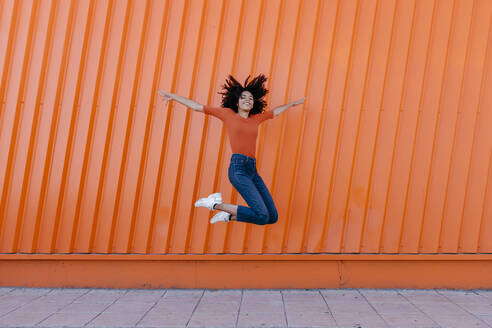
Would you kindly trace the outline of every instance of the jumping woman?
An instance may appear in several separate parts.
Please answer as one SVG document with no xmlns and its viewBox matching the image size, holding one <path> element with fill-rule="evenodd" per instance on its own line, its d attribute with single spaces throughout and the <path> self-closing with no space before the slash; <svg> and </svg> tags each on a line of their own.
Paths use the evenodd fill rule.
<svg viewBox="0 0 492 328">
<path fill-rule="evenodd" d="M 262 73 L 248 83 L 249 75 L 242 86 L 231 74 L 222 88 L 225 92 L 219 92 L 222 96 L 222 107 L 204 106 L 194 101 L 163 90 L 159 90 L 159 94 L 167 104 L 170 100 L 174 100 L 194 110 L 214 116 L 223 121 L 226 127 L 232 152 L 230 163 L 228 170 L 228 176 L 231 183 L 250 207 L 223 203 L 221 192 L 214 193 L 205 198 L 201 198 L 195 202 L 195 207 L 205 207 L 211 210 L 221 210 L 210 219 L 210 223 L 236 221 L 251 223 L 259 225 L 272 224 L 277 222 L 278 216 L 271 194 L 257 171 L 255 154 L 256 150 L 256 142 L 259 124 L 278 115 L 290 107 L 304 103 L 304 98 L 264 112 L 266 104 L 264 97 L 269 91 L 263 86 L 267 78 Z"/>
</svg>

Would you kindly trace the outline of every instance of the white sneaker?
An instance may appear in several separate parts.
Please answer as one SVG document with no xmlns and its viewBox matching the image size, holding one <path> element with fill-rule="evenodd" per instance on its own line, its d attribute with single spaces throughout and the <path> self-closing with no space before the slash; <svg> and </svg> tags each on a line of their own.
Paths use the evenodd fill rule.
<svg viewBox="0 0 492 328">
<path fill-rule="evenodd" d="M 214 205 L 218 204 L 222 204 L 222 199 L 221 194 L 219 191 L 218 193 L 214 193 L 205 198 L 198 199 L 195 203 L 195 207 L 205 207 L 211 210 L 213 210 Z"/>
<path fill-rule="evenodd" d="M 210 223 L 215 224 L 213 223 L 220 222 L 229 222 L 230 220 L 231 214 L 227 212 L 221 211 L 220 211 L 211 218 Z"/>
</svg>

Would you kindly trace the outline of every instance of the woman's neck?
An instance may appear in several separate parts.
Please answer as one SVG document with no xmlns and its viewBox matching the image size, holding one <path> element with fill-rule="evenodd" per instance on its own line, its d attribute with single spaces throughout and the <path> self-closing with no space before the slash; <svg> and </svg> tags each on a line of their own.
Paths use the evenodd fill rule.
<svg viewBox="0 0 492 328">
<path fill-rule="evenodd" d="M 237 114 L 244 118 L 248 118 L 249 116 L 249 111 L 242 110 L 238 108 L 238 112 Z"/>
</svg>

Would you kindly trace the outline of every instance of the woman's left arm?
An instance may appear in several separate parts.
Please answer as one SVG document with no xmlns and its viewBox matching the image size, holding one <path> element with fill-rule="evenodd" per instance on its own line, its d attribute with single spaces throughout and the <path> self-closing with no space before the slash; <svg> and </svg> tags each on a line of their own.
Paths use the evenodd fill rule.
<svg viewBox="0 0 492 328">
<path fill-rule="evenodd" d="M 280 114 L 284 111 L 293 106 L 295 106 L 303 103 L 305 99 L 304 97 L 296 101 L 280 106 L 274 108 L 273 111 L 274 117 Z"/>
</svg>

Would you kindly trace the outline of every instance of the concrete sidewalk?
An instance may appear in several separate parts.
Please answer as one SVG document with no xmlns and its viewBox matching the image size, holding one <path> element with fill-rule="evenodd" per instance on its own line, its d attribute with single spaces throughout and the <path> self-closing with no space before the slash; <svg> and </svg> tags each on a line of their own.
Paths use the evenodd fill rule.
<svg viewBox="0 0 492 328">
<path fill-rule="evenodd" d="M 492 327 L 492 290 L 459 291 L 448 290 L 368 289 L 250 290 L 167 289 L 151 290 L 129 289 L 80 289 L 58 288 L 0 288 L 0 327 L 280 327 L 444 327 L 448 328 L 459 327 Z"/>
</svg>

